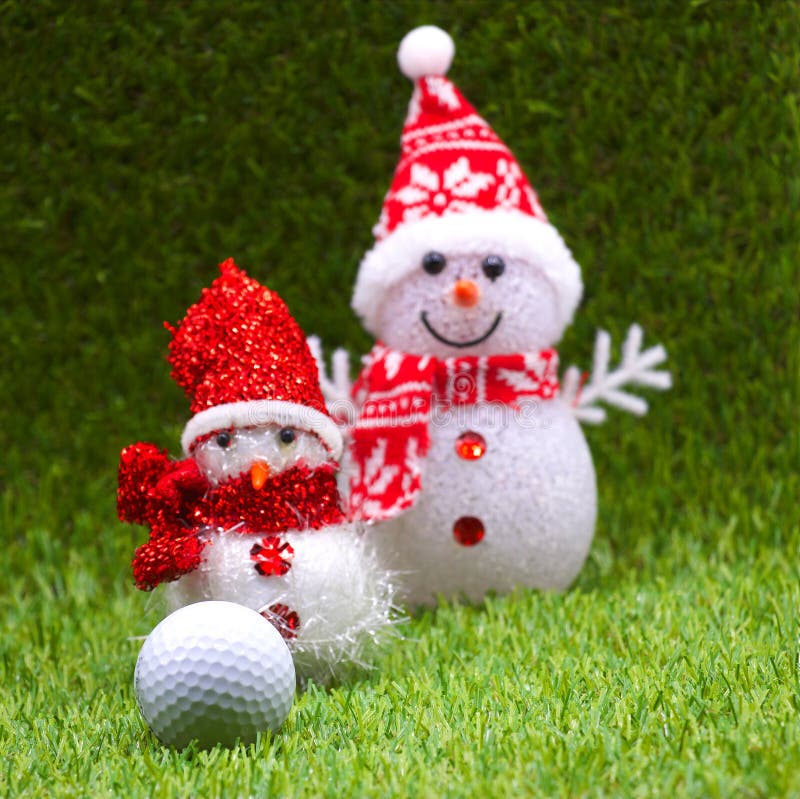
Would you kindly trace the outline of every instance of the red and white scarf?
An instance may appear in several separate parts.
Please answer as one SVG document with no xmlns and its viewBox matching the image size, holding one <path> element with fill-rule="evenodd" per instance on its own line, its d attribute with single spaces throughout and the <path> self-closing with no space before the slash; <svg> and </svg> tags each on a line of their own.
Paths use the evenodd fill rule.
<svg viewBox="0 0 800 799">
<path fill-rule="evenodd" d="M 399 352 L 378 343 L 367 357 L 364 368 L 354 387 L 354 398 L 360 409 L 352 434 L 353 471 L 350 481 L 350 512 L 353 518 L 374 521 L 393 518 L 413 505 L 421 489 L 421 467 L 430 445 L 429 425 L 434 401 L 438 408 L 493 402 L 515 407 L 525 399 L 551 399 L 559 395 L 558 358 L 555 349 L 546 349 L 539 352 L 478 357 L 472 356 L 438 359 Z"/>
</svg>

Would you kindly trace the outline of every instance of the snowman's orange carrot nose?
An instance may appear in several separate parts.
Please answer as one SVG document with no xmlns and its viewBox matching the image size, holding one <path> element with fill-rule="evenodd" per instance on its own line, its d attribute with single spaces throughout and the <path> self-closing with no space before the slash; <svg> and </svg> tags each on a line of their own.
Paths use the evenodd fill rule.
<svg viewBox="0 0 800 799">
<path fill-rule="evenodd" d="M 479 302 L 481 294 L 480 289 L 476 283 L 471 280 L 465 279 L 460 279 L 453 285 L 452 292 L 453 303 L 461 307 L 473 307 Z"/>
<path fill-rule="evenodd" d="M 261 489 L 266 481 L 270 474 L 270 468 L 264 461 L 257 461 L 252 464 L 250 471 L 251 480 L 253 488 L 257 490 Z"/>
</svg>

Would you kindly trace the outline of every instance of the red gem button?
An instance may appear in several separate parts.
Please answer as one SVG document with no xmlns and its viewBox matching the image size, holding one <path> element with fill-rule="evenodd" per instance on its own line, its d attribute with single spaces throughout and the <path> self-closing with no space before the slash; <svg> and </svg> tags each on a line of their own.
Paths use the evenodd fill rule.
<svg viewBox="0 0 800 799">
<path fill-rule="evenodd" d="M 486 448 L 486 443 L 484 438 L 478 433 L 471 431 L 466 431 L 460 435 L 456 441 L 456 453 L 461 459 L 472 461 L 477 460 L 485 454 Z"/>
<path fill-rule="evenodd" d="M 484 538 L 485 532 L 484 525 L 478 517 L 464 516 L 456 520 L 453 526 L 453 535 L 456 541 L 463 546 L 473 546 L 477 544 Z"/>
<path fill-rule="evenodd" d="M 279 603 L 275 603 L 269 607 L 267 611 L 261 611 L 261 615 L 269 621 L 278 631 L 284 639 L 289 640 L 296 638 L 297 632 L 300 625 L 299 617 L 297 613 L 286 605 Z"/>
</svg>

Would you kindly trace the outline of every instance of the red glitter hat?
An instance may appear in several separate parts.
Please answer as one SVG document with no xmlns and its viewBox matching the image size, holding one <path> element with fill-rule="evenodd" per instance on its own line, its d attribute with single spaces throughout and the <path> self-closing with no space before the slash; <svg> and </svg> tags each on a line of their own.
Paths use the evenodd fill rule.
<svg viewBox="0 0 800 799">
<path fill-rule="evenodd" d="M 273 423 L 300 428 L 318 435 L 336 460 L 342 452 L 342 435 L 327 412 L 319 384 L 317 367 L 307 345 L 305 336 L 280 297 L 248 276 L 229 259 L 220 265 L 221 274 L 210 287 L 203 290 L 199 301 L 189 309 L 177 328 L 165 325 L 174 334 L 169 349 L 173 377 L 192 399 L 191 408 L 194 414 L 185 427 L 181 441 L 184 452 L 189 454 L 198 438 L 214 431 L 237 427 L 254 427 Z"/>
</svg>

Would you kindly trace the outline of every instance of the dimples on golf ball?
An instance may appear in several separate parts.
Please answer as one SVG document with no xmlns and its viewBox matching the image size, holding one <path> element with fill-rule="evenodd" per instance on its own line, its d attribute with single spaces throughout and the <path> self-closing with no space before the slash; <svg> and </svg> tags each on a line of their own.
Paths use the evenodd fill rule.
<svg viewBox="0 0 800 799">
<path fill-rule="evenodd" d="M 163 743 L 182 748 L 195 738 L 204 749 L 219 743 L 230 746 L 238 739 L 244 744 L 254 741 L 258 732 L 279 730 L 291 707 L 295 688 L 295 670 L 291 655 L 283 639 L 274 627 L 255 611 L 230 602 L 210 601 L 186 606 L 171 614 L 155 627 L 143 645 L 137 661 L 134 680 L 135 691 L 140 710 L 149 727 Z"/>
</svg>

